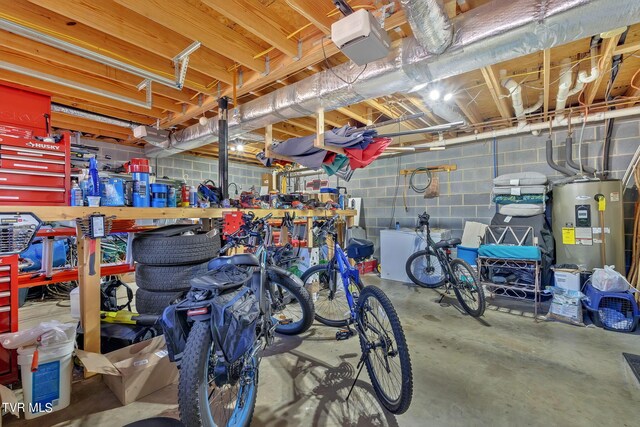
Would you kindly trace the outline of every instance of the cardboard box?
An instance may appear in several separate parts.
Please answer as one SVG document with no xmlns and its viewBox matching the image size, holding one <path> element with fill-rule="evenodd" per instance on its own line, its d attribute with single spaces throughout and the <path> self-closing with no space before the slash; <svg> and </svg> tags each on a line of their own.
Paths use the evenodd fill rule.
<svg viewBox="0 0 640 427">
<path fill-rule="evenodd" d="M 117 397 L 123 405 L 127 405 L 168 385 L 175 383 L 178 378 L 178 371 L 176 365 L 169 360 L 163 335 L 103 355 L 79 350 L 75 351 L 88 372 L 102 374 L 105 383 Z"/>
</svg>

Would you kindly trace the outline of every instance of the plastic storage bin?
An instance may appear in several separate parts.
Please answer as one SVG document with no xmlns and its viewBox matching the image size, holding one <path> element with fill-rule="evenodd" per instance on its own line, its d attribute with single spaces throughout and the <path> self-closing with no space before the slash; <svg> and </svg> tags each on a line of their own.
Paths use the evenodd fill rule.
<svg viewBox="0 0 640 427">
<path fill-rule="evenodd" d="M 74 340 L 66 342 L 38 348 L 38 367 L 35 372 L 31 372 L 31 368 L 35 347 L 33 346 L 19 348 L 17 359 L 21 369 L 26 419 L 32 419 L 67 407 L 70 402 L 72 371 L 72 355 L 74 348 Z"/>
<path fill-rule="evenodd" d="M 632 293 L 628 292 L 604 292 L 597 289 L 588 282 L 585 286 L 584 293 L 586 297 L 584 304 L 591 319 L 596 326 L 609 330 L 623 332 L 631 332 L 635 330 L 640 319 L 640 311 Z"/>
<path fill-rule="evenodd" d="M 457 258 L 464 260 L 472 266 L 477 266 L 478 248 L 470 248 L 461 246 L 457 246 Z"/>
</svg>

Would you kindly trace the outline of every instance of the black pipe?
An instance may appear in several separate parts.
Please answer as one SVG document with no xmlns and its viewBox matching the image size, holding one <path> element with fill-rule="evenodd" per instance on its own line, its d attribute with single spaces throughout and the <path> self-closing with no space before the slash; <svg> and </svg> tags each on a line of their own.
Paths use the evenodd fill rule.
<svg viewBox="0 0 640 427">
<path fill-rule="evenodd" d="M 610 153 L 612 142 L 612 136 L 614 125 L 615 120 L 612 118 L 607 121 L 607 125 L 604 143 L 603 148 L 602 176 L 605 180 L 608 178 L 610 171 L 609 172 L 610 164 Z"/>
<path fill-rule="evenodd" d="M 550 136 L 546 141 L 546 159 L 549 166 L 553 169 L 567 176 L 571 176 L 575 175 L 575 172 L 565 167 L 561 166 L 557 164 L 553 161 L 553 143 Z"/>
<path fill-rule="evenodd" d="M 229 98 L 225 97 L 218 98 L 219 116 L 219 134 L 218 138 L 219 146 L 218 156 L 219 164 L 219 170 L 218 183 L 223 199 L 228 199 L 228 165 L 229 161 L 228 152 L 228 104 Z"/>
</svg>

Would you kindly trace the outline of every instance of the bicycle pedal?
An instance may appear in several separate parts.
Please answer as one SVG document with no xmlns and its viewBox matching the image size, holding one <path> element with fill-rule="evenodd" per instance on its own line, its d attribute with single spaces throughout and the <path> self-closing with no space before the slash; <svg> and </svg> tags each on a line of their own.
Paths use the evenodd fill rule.
<svg viewBox="0 0 640 427">
<path fill-rule="evenodd" d="M 293 321 L 293 320 L 289 318 L 281 317 L 278 320 L 278 324 L 281 325 L 288 325 L 294 322 Z"/>
<path fill-rule="evenodd" d="M 354 334 L 353 330 L 347 329 L 342 329 L 336 332 L 336 340 L 340 341 L 341 340 L 346 340 L 352 337 Z"/>
</svg>

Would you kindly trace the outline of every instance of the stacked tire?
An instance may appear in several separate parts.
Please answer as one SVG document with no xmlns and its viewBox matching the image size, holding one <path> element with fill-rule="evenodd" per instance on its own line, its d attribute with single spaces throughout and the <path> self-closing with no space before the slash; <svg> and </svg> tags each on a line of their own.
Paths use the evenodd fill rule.
<svg viewBox="0 0 640 427">
<path fill-rule="evenodd" d="M 138 287 L 136 294 L 136 311 L 141 314 L 160 315 L 166 307 L 182 297 L 190 287 L 190 280 L 207 272 L 207 265 L 210 260 L 218 256 L 220 248 L 220 237 L 218 232 L 213 235 L 209 234 L 180 235 L 167 237 L 147 236 L 142 235 L 135 238 L 132 244 L 132 255 L 136 265 L 136 283 Z"/>
</svg>

